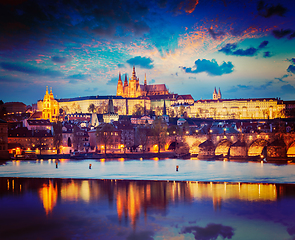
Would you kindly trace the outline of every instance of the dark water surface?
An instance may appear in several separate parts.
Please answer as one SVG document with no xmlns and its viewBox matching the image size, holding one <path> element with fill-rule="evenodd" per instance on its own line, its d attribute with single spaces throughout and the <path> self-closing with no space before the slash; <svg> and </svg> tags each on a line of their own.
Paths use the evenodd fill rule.
<svg viewBox="0 0 295 240">
<path fill-rule="evenodd" d="M 117 161 L 97 160 L 74 161 L 66 160 L 59 161 L 56 169 L 56 160 L 32 161 L 9 161 L 0 166 L 0 239 L 120 239 L 133 240 L 170 239 L 174 240 L 193 239 L 207 240 L 236 239 L 295 239 L 295 165 L 282 165 L 259 163 L 245 163 L 217 161 L 213 162 L 175 159 L 161 160 L 126 161 L 122 159 Z M 175 171 L 175 165 L 179 165 L 179 172 Z"/>
<path fill-rule="evenodd" d="M 0 239 L 139 239 L 143 240 L 152 239 L 200 239 L 204 240 L 215 239 L 295 239 L 295 186 L 291 184 L 225 183 L 196 182 L 113 180 L 101 180 L 18 178 L 0 178 Z"/>
</svg>

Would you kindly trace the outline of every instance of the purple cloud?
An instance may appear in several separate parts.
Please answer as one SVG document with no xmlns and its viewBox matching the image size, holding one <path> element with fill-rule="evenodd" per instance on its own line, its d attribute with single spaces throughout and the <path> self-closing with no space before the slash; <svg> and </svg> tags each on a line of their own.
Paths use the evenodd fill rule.
<svg viewBox="0 0 295 240">
<path fill-rule="evenodd" d="M 149 69 L 150 69 L 154 68 L 153 61 L 151 58 L 147 57 L 136 56 L 136 57 L 130 59 L 126 61 L 130 66 L 138 66 L 142 68 Z"/>
<path fill-rule="evenodd" d="M 17 63 L 1 62 L 0 65 L 1 68 L 8 71 L 15 71 L 24 73 L 28 74 L 44 76 L 55 77 L 63 76 L 63 74 L 61 72 L 53 70 L 40 68 L 29 65 Z"/>
<path fill-rule="evenodd" d="M 210 75 L 215 76 L 219 76 L 224 74 L 228 74 L 232 72 L 234 67 L 232 63 L 230 62 L 224 62 L 220 65 L 219 66 L 215 59 L 210 60 L 212 61 L 205 59 L 199 59 L 195 61 L 195 65 L 191 68 L 181 67 L 186 73 L 193 73 L 197 74 L 198 73 L 205 72 Z"/>
</svg>

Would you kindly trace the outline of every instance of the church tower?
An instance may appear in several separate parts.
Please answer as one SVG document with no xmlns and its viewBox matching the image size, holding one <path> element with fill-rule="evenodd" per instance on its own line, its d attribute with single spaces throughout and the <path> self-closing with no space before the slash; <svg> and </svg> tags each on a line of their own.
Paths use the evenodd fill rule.
<svg viewBox="0 0 295 240">
<path fill-rule="evenodd" d="M 214 89 L 213 96 L 213 100 L 218 100 L 217 91 L 216 90 L 216 86 Z"/>
<path fill-rule="evenodd" d="M 121 73 L 119 73 L 119 77 L 117 87 L 117 94 L 115 95 L 119 96 L 123 96 L 123 84 L 121 78 Z"/>
<path fill-rule="evenodd" d="M 222 98 L 220 88 L 219 89 L 218 93 L 217 98 L 220 99 Z"/>
<path fill-rule="evenodd" d="M 58 117 L 59 113 L 59 106 L 58 102 L 54 99 L 54 96 L 52 92 L 52 88 L 50 88 L 50 94 L 48 91 L 48 85 L 46 88 L 46 92 L 44 96 L 43 102 L 42 119 L 46 119 L 50 120 L 50 122 L 56 121 Z"/>
</svg>

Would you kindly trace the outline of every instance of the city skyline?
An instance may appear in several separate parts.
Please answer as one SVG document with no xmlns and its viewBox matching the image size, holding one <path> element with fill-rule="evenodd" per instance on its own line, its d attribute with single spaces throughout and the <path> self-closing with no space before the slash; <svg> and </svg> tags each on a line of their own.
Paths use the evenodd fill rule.
<svg viewBox="0 0 295 240">
<path fill-rule="evenodd" d="M 191 94 L 195 100 L 212 98 L 214 87 L 221 88 L 223 98 L 256 98 L 279 97 L 284 100 L 294 100 L 295 86 L 294 80 L 295 68 L 295 17 L 291 15 L 295 8 L 295 3 L 291 1 L 229 1 L 225 0 L 199 1 L 167 1 L 163 0 L 146 2 L 113 0 L 108 2 L 91 0 L 82 2 L 69 0 L 53 2 L 31 1 L 12 1 L 1 3 L 0 72 L 0 96 L 4 102 L 21 101 L 27 104 L 35 103 L 44 96 L 46 86 L 52 87 L 54 97 L 63 98 L 97 95 L 115 95 L 119 73 L 131 75 L 133 65 L 142 85 L 146 72 L 148 84 L 166 84 L 170 91 L 179 94 Z"/>
</svg>

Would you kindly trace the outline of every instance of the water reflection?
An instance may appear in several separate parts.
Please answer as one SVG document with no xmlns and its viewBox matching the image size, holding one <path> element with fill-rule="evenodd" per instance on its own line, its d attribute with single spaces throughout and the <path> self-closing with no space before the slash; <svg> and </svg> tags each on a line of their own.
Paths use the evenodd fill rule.
<svg viewBox="0 0 295 240">
<path fill-rule="evenodd" d="M 288 234 L 288 229 L 292 229 L 295 225 L 295 211 L 287 207 L 295 205 L 295 185 L 289 184 L 224 183 L 204 182 L 150 181 L 108 180 L 49 179 L 9 178 L 0 178 L 0 210 L 9 214 L 9 220 L 25 218 L 29 222 L 30 211 L 37 212 L 35 218 L 45 222 L 51 219 L 70 219 L 74 216 L 83 219 L 81 228 L 87 228 L 84 224 L 84 220 L 87 222 L 92 221 L 96 218 L 109 218 L 104 220 L 115 225 L 117 230 L 123 228 L 127 231 L 135 231 L 153 226 L 156 231 L 153 236 L 160 234 L 167 235 L 162 231 L 169 229 L 170 233 L 175 236 L 181 234 L 192 234 L 196 231 L 206 231 L 203 229 L 229 229 L 224 225 L 220 225 L 220 220 L 237 225 L 230 227 L 230 234 L 234 234 L 233 239 L 239 234 L 232 229 L 241 228 L 240 222 L 246 221 L 245 226 L 250 223 L 250 219 L 257 221 L 264 221 L 262 216 L 256 216 L 262 209 L 267 209 L 267 219 L 278 228 L 284 227 L 284 234 Z M 33 200 L 35 195 L 43 207 L 43 212 L 38 212 L 38 204 L 27 209 L 19 206 L 20 212 L 14 210 L 16 204 Z M 2 214 L 0 218 L 0 223 L 7 224 L 8 215 Z M 288 212 L 288 218 L 277 214 L 285 211 Z M 277 203 L 288 200 L 288 204 L 284 206 Z M 191 227 L 192 223 L 197 222 L 204 224 Z M 65 231 L 75 232 L 75 226 L 70 231 L 68 225 Z M 245 212 L 250 205 L 249 216 Z M 5 230 L 0 227 L 0 234 Z M 114 231 L 110 228 L 103 231 Z M 44 216 L 48 220 L 42 220 L 42 216 Z M 281 223 L 282 219 L 286 222 Z"/>
</svg>

